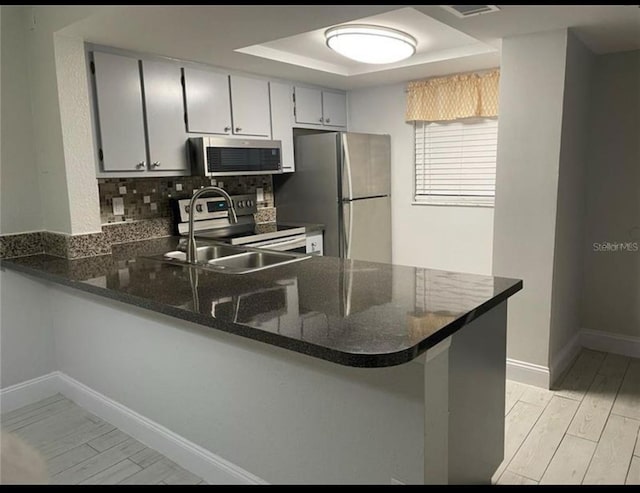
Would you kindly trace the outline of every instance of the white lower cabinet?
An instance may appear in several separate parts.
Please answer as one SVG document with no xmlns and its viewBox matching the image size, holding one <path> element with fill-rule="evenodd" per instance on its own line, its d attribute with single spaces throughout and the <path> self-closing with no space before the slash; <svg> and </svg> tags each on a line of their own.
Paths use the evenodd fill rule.
<svg viewBox="0 0 640 493">
<path fill-rule="evenodd" d="M 307 235 L 306 240 L 306 253 L 318 255 L 323 256 L 323 232 L 318 233 L 311 233 Z"/>
</svg>

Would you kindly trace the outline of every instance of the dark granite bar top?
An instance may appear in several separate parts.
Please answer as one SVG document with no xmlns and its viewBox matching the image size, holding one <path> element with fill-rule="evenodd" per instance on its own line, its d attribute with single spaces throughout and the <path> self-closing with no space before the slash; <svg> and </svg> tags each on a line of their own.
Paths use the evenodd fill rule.
<svg viewBox="0 0 640 493">
<path fill-rule="evenodd" d="M 386 367 L 408 362 L 521 289 L 523 281 L 511 279 L 317 256 L 294 263 L 243 275 L 224 274 L 182 265 L 175 265 L 143 258 L 174 249 L 180 237 L 168 237 L 113 246 L 113 254 L 70 260 L 42 254 L 2 260 L 0 266 L 202 325 L 204 330 L 217 329 L 344 365 L 358 367 Z"/>
</svg>

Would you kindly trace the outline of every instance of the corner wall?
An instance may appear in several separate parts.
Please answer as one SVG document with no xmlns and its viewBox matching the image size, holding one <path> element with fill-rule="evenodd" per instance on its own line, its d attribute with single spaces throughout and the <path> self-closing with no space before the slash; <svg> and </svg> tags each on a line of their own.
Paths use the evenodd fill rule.
<svg viewBox="0 0 640 493">
<path fill-rule="evenodd" d="M 467 207 L 448 207 L 421 205 L 413 205 L 414 141 L 413 125 L 405 122 L 406 94 L 406 83 L 350 91 L 348 97 L 349 130 L 355 132 L 386 133 L 391 135 L 392 215 L 393 263 L 447 270 L 491 275 L 493 239 L 493 208 Z"/>
<path fill-rule="evenodd" d="M 508 314 L 507 354 L 510 359 L 548 368 L 553 269 L 561 140 L 567 42 L 567 30 L 562 30 L 505 38 L 502 44 L 501 74 L 499 103 L 500 107 L 497 162 L 496 201 L 494 221 L 493 275 L 523 279 L 525 289 L 510 299 Z M 541 386 L 548 384 L 548 376 L 541 370 L 543 380 L 536 383 Z"/>
<path fill-rule="evenodd" d="M 640 250 L 606 250 L 606 243 L 615 244 L 636 243 L 640 248 L 640 50 L 596 56 L 593 83 L 593 96 L 590 100 L 590 128 L 587 162 L 586 236 L 584 246 L 584 270 L 585 284 L 582 303 L 582 327 L 612 335 L 636 338 L 636 344 L 640 344 Z"/>
<path fill-rule="evenodd" d="M 549 364 L 551 382 L 565 369 L 579 349 L 577 338 L 581 327 L 580 314 L 580 301 L 584 287 L 583 273 L 585 214 L 586 199 L 585 182 L 589 125 L 589 111 L 592 99 L 591 82 L 594 60 L 594 55 L 569 30 L 567 40 L 562 127 L 557 198 L 557 212 L 555 220 L 555 238 L 549 348 Z"/>
</svg>

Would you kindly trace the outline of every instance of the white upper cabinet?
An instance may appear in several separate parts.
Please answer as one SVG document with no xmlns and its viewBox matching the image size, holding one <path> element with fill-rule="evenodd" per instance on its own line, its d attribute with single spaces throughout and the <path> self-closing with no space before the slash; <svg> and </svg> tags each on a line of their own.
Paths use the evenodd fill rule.
<svg viewBox="0 0 640 493">
<path fill-rule="evenodd" d="M 296 123 L 321 125 L 323 123 L 322 106 L 322 93 L 320 90 L 301 87 L 295 87 L 295 119 Z"/>
<path fill-rule="evenodd" d="M 260 136 L 267 137 L 271 136 L 270 108 L 269 97 L 269 82 L 264 80 L 231 75 L 230 80 L 231 102 L 233 126 L 232 131 L 234 135 Z"/>
<path fill-rule="evenodd" d="M 188 132 L 220 134 L 230 134 L 232 129 L 231 112 L 228 75 L 216 72 L 191 68 L 183 68 L 187 121 Z"/>
<path fill-rule="evenodd" d="M 281 141 L 281 156 L 283 172 L 292 172 L 295 170 L 294 161 L 293 122 L 293 86 L 285 83 L 271 81 L 270 86 L 272 139 Z"/>
<path fill-rule="evenodd" d="M 98 129 L 100 144 L 99 157 L 103 171 L 142 171 L 146 169 L 146 151 L 142 91 L 139 63 L 138 59 L 106 53 L 95 52 L 93 57 L 98 121 L 99 125 Z"/>
<path fill-rule="evenodd" d="M 347 127 L 346 95 L 343 93 L 324 91 L 322 93 L 323 121 L 324 125 L 332 126 Z"/>
<path fill-rule="evenodd" d="M 149 148 L 150 170 L 155 173 L 165 171 L 188 171 L 188 164 L 186 152 L 186 143 L 187 135 L 184 120 L 184 109 L 180 67 L 174 64 L 158 61 L 149 61 L 143 60 L 142 64 Z"/>
<path fill-rule="evenodd" d="M 300 87 L 295 87 L 295 122 L 299 124 L 328 126 L 333 127 L 346 127 L 346 95 L 342 93 L 326 91 L 319 89 Z"/>
</svg>

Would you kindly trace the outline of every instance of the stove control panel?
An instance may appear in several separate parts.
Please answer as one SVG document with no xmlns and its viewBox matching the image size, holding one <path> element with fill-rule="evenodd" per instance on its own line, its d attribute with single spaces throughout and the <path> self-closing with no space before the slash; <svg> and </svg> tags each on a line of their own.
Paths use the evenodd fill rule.
<svg viewBox="0 0 640 493">
<path fill-rule="evenodd" d="M 226 218 L 228 206 L 224 198 L 215 195 L 210 197 L 205 197 L 197 199 L 195 203 L 195 209 L 193 213 L 194 221 L 208 220 L 222 218 Z M 255 194 L 249 194 L 245 195 L 232 195 L 231 198 L 233 202 L 237 217 L 251 215 L 257 211 L 257 203 Z M 189 210 L 190 199 L 178 199 L 178 208 L 180 216 L 180 222 L 189 222 Z"/>
</svg>

